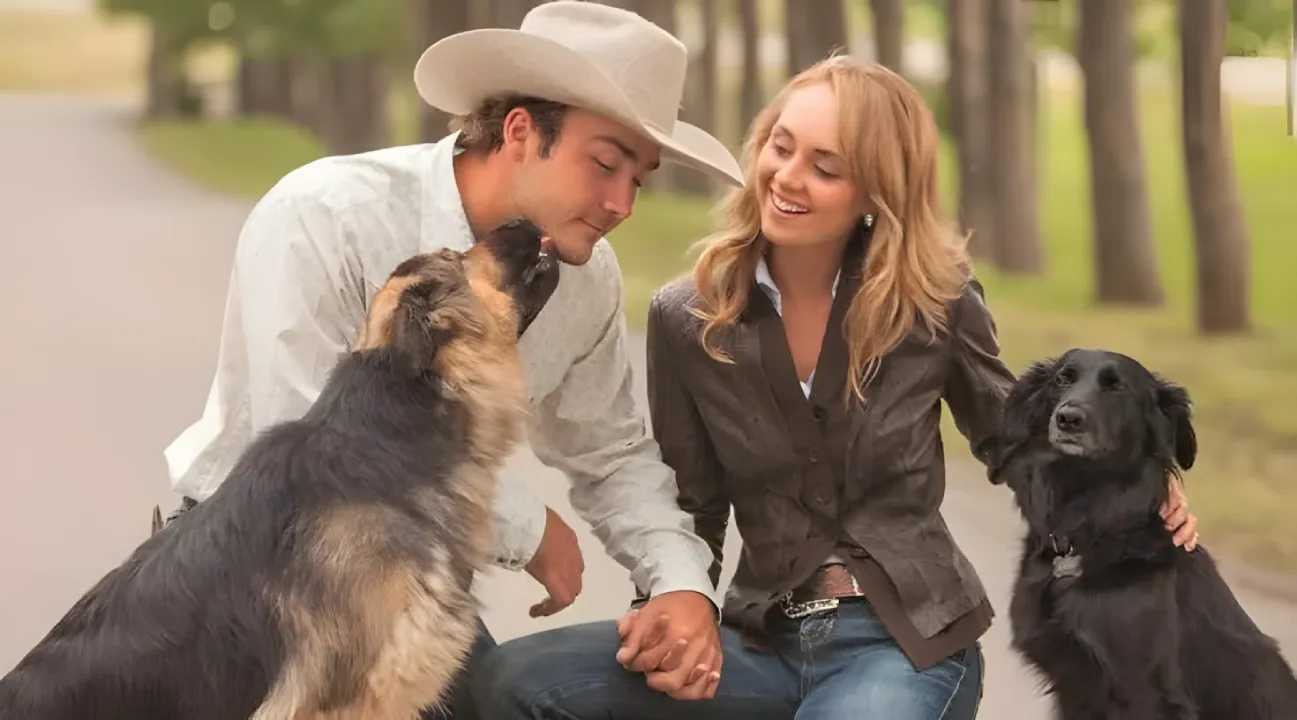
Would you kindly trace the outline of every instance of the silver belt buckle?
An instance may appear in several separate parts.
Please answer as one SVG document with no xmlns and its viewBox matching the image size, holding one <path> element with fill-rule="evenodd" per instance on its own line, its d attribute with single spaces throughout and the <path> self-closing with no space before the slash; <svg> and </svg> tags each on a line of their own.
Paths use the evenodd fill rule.
<svg viewBox="0 0 1297 720">
<path fill-rule="evenodd" d="M 835 598 L 829 598 L 801 603 L 791 603 L 792 592 L 788 591 L 780 599 L 781 610 L 788 618 L 796 620 L 832 611 L 839 607 L 839 600 Z"/>
</svg>

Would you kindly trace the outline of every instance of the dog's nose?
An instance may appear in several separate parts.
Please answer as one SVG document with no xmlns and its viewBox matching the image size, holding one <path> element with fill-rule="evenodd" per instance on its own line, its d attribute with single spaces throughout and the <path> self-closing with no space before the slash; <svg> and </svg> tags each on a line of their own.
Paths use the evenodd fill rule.
<svg viewBox="0 0 1297 720">
<path fill-rule="evenodd" d="M 1055 423 L 1060 430 L 1072 432 L 1079 430 L 1083 427 L 1085 419 L 1085 413 L 1080 407 L 1073 405 L 1065 405 L 1057 410 L 1054 417 Z"/>
</svg>

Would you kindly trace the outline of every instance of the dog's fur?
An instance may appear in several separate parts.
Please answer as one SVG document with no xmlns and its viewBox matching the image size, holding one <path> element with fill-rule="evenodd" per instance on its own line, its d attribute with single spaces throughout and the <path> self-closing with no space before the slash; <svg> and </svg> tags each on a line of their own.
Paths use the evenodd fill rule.
<svg viewBox="0 0 1297 720">
<path fill-rule="evenodd" d="M 1297 718 L 1297 682 L 1273 640 L 1261 632 L 1237 601 L 1202 545 L 1190 553 L 1176 546 L 1159 512 L 1168 495 L 1168 481 L 1193 465 L 1198 448 L 1186 390 L 1156 376 L 1131 357 L 1104 351 L 1076 349 L 1027 369 L 1007 398 L 1003 433 L 989 470 L 994 481 L 1007 483 L 1028 526 L 1009 612 L 1013 647 L 1040 672 L 1064 720 L 1187 720 L 1273 720 Z M 1057 556 L 1079 562 L 1079 575 L 1053 573 Z"/>
<path fill-rule="evenodd" d="M 557 282 L 558 266 L 542 251 L 538 228 L 515 221 L 463 254 L 447 250 L 414 257 L 399 265 L 372 301 L 361 337 L 338 365 L 306 416 L 268 429 L 251 444 L 216 494 L 152 536 L 86 594 L 0 684 L 0 717 L 15 720 L 351 720 L 397 720 L 436 705 L 474 640 L 477 609 L 470 582 L 491 548 L 490 511 L 498 470 L 521 436 L 528 398 L 516 345 L 523 328 L 535 316 Z"/>
</svg>

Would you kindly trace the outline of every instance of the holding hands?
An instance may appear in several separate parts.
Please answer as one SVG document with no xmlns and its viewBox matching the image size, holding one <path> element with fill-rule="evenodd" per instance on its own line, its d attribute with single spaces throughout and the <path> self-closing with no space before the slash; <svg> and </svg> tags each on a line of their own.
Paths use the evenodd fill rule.
<svg viewBox="0 0 1297 720">
<path fill-rule="evenodd" d="M 627 670 L 645 673 L 649 687 L 679 700 L 699 700 L 713 698 L 720 679 L 722 652 L 715 608 L 711 601 L 703 595 L 692 591 L 667 592 L 650 600 L 641 608 L 630 610 L 618 620 L 618 630 L 621 640 L 616 659 Z"/>
</svg>

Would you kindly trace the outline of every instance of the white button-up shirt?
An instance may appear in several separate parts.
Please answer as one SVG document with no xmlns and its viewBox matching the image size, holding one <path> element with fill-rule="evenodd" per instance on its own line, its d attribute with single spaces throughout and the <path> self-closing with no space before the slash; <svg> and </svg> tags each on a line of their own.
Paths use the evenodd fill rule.
<svg viewBox="0 0 1297 720">
<path fill-rule="evenodd" d="M 397 264 L 414 254 L 444 247 L 466 250 L 474 243 L 453 172 L 454 134 L 435 144 L 407 146 L 315 161 L 288 174 L 254 207 L 239 237 L 228 291 L 215 376 L 201 417 L 165 449 L 173 489 L 201 502 L 212 494 L 256 434 L 273 424 L 301 416 L 315 400 L 339 355 L 349 350 L 363 324 L 368 302 Z M 562 265 L 560 284 L 520 342 L 532 399 L 530 446 L 542 462 L 565 473 L 572 481 L 571 503 L 618 563 L 629 569 L 635 586 L 655 595 L 685 588 L 716 598 L 707 573 L 713 558 L 706 544 L 693 533 L 692 517 L 678 508 L 675 475 L 661 460 L 634 396 L 622 303 L 622 278 L 614 253 L 605 238 L 596 245 L 591 261 L 582 266 Z M 522 479 L 503 474 L 495 512 L 497 564 L 517 571 L 528 562 L 540 542 L 546 519 L 545 507 Z"/>
</svg>

